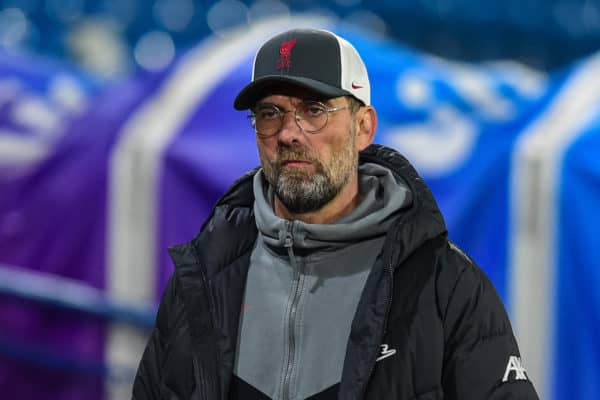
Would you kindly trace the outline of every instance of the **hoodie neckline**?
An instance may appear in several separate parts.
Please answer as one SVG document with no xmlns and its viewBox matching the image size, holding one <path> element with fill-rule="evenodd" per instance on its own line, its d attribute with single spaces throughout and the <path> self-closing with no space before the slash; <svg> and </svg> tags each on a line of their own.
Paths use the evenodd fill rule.
<svg viewBox="0 0 600 400">
<path fill-rule="evenodd" d="M 301 249 L 339 248 L 355 242 L 371 239 L 385 235 L 398 214 L 410 207 L 412 203 L 412 196 L 407 184 L 386 167 L 372 163 L 360 164 L 359 171 L 359 187 L 362 197 L 361 203 L 351 212 L 332 224 L 310 224 L 297 220 L 291 221 L 278 217 L 273 210 L 273 190 L 267 182 L 260 169 L 254 177 L 253 187 L 255 198 L 254 209 L 257 227 L 262 238 L 269 246 L 282 248 L 286 238 L 291 231 L 294 239 L 294 247 Z"/>
</svg>

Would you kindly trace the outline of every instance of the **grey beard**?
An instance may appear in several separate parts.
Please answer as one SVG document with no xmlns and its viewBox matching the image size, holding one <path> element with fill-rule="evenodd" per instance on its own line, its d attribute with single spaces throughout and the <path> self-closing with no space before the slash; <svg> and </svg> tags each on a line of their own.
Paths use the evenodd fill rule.
<svg viewBox="0 0 600 400">
<path fill-rule="evenodd" d="M 336 197 L 336 196 L 349 181 L 358 168 L 358 154 L 354 152 L 356 134 L 353 127 L 350 133 L 350 137 L 342 149 L 336 152 L 327 166 L 315 161 L 317 165 L 316 171 L 313 175 L 300 170 L 281 168 L 277 168 L 278 161 L 270 163 L 262 153 L 260 155 L 264 173 L 267 180 L 273 188 L 276 195 L 290 213 L 299 214 L 316 211 L 320 209 Z M 311 160 L 310 154 L 306 154 L 302 148 L 295 148 L 288 146 L 279 149 L 278 159 L 292 159 L 296 157 L 302 160 Z"/>
<path fill-rule="evenodd" d="M 335 197 L 345 182 L 339 187 L 333 185 L 331 181 L 322 173 L 318 173 L 311 176 L 303 173 L 280 173 L 275 182 L 274 187 L 275 192 L 280 201 L 284 204 L 288 211 L 295 214 L 300 214 L 318 210 L 324 206 Z"/>
</svg>

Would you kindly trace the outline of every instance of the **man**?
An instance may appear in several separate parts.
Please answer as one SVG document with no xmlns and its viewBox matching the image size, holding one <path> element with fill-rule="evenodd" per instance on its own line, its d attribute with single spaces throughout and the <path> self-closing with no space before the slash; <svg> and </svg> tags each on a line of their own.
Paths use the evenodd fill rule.
<svg viewBox="0 0 600 400">
<path fill-rule="evenodd" d="M 171 249 L 175 270 L 162 301 L 155 328 L 141 362 L 133 390 L 134 399 L 534 399 L 538 398 L 521 363 L 518 347 L 503 306 L 487 277 L 466 255 L 447 239 L 445 224 L 430 192 L 409 163 L 396 151 L 372 144 L 377 124 L 376 110 L 370 105 L 370 87 L 365 65 L 352 45 L 332 33 L 319 30 L 292 30 L 271 38 L 256 53 L 252 82 L 239 93 L 233 105 L 239 110 L 250 109 L 262 167 L 240 178 L 219 201 L 199 234 L 191 243 Z"/>
</svg>

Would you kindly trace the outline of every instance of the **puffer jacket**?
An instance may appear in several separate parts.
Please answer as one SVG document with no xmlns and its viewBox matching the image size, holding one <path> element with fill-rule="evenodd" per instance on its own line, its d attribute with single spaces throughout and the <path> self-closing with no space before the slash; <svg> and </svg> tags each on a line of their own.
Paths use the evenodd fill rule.
<svg viewBox="0 0 600 400">
<path fill-rule="evenodd" d="M 399 217 L 388 233 L 377 265 L 371 269 L 352 324 L 338 395 L 341 400 L 368 399 L 470 400 L 481 399 L 538 399 L 522 365 L 517 344 L 504 308 L 490 281 L 479 267 L 447 238 L 444 221 L 430 191 L 409 163 L 397 152 L 379 145 L 371 145 L 360 154 L 360 161 L 380 164 L 390 169 L 407 183 L 413 195 L 413 205 Z M 187 244 L 169 249 L 176 267 L 161 302 L 155 326 L 139 366 L 133 389 L 133 399 L 227 400 L 235 357 L 240 312 L 250 257 L 257 235 L 253 212 L 252 171 L 240 178 L 218 202 L 197 237 Z"/>
</svg>

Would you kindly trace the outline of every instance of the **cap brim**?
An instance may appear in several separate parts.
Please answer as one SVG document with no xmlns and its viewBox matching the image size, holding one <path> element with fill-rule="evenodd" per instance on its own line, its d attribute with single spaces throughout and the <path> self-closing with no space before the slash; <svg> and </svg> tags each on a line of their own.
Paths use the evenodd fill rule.
<svg viewBox="0 0 600 400">
<path fill-rule="evenodd" d="M 288 83 L 312 90 L 325 97 L 330 98 L 348 95 L 352 94 L 340 88 L 329 85 L 313 79 L 301 77 L 285 76 L 274 75 L 272 76 L 264 76 L 253 81 L 241 90 L 234 101 L 234 108 L 237 110 L 245 110 L 251 108 L 257 101 L 266 96 L 275 92 L 276 83 Z M 272 92 L 268 87 L 274 86 Z"/>
</svg>

